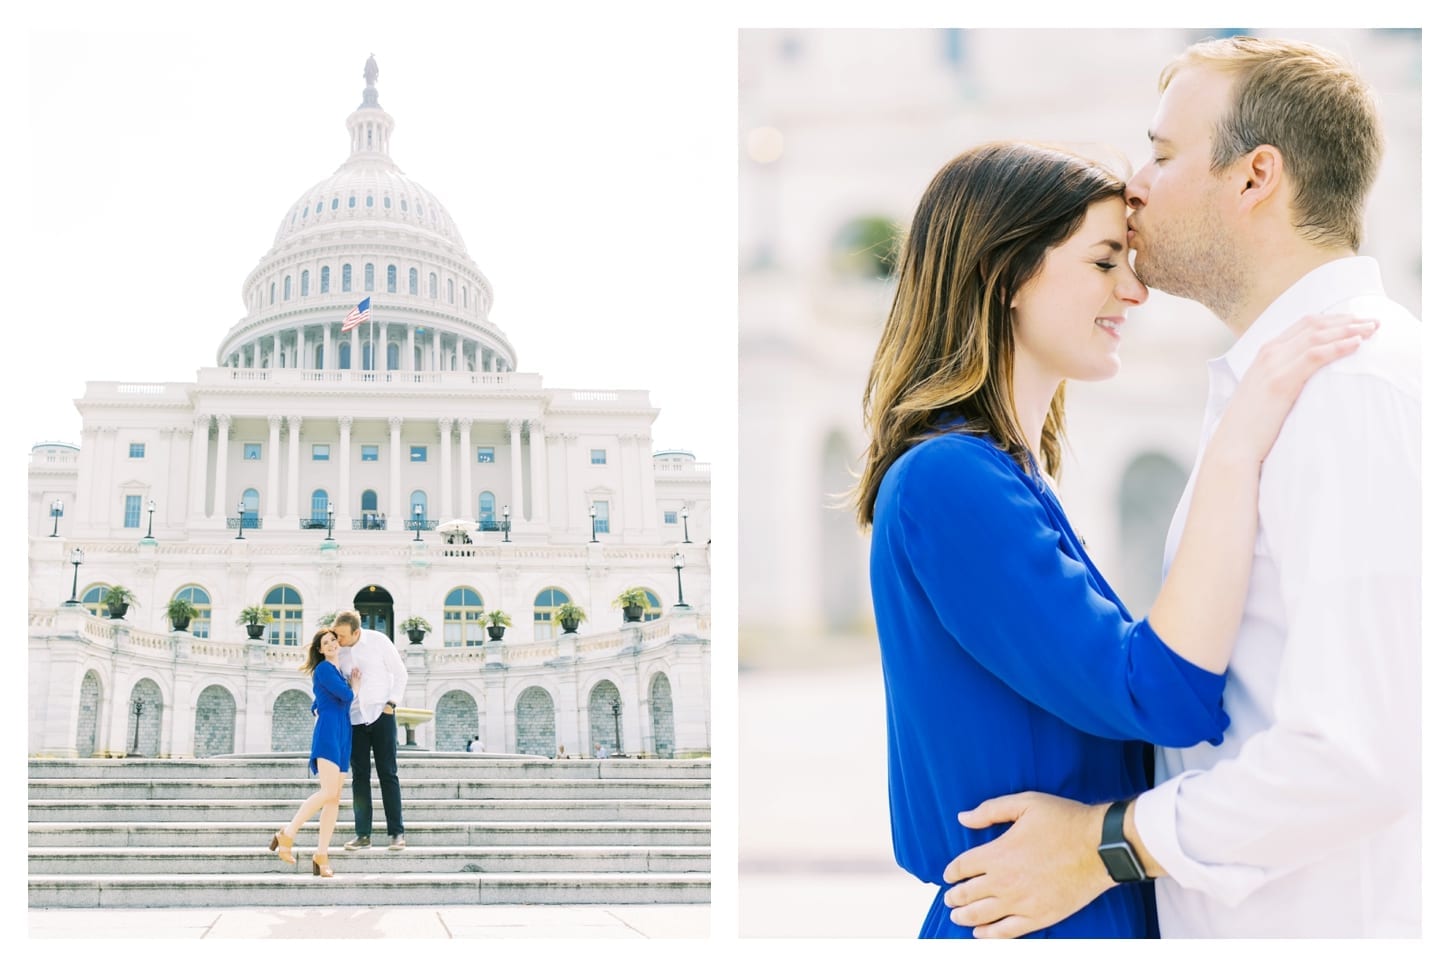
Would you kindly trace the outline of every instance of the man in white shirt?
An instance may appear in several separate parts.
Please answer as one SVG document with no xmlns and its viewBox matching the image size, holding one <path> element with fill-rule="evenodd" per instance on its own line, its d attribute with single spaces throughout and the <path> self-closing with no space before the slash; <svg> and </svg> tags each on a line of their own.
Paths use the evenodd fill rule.
<svg viewBox="0 0 1450 967">
<path fill-rule="evenodd" d="M 1123 804 L 1081 804 L 1036 792 L 1000 797 L 962 815 L 971 828 L 1013 822 L 1000 838 L 956 858 L 945 872 L 953 920 L 984 936 L 1019 936 L 1060 920 L 1115 884 L 1154 876 L 1162 937 L 1420 936 L 1420 618 L 1421 612 L 1420 321 L 1384 294 L 1375 260 L 1356 256 L 1364 202 L 1383 147 L 1373 96 L 1340 57 L 1308 44 L 1235 38 L 1193 46 L 1165 69 L 1150 135 L 1155 156 L 1129 183 L 1129 238 L 1143 283 L 1203 303 L 1240 337 L 1224 356 L 1211 362 L 1205 441 L 1258 348 L 1305 314 L 1333 312 L 1380 320 L 1380 329 L 1355 354 L 1328 366 L 1308 382 L 1261 470 L 1258 535 L 1247 599 L 1223 698 L 1232 723 L 1222 745 L 1157 750 L 1156 787 Z M 1174 555 L 1195 480 L 1191 478 L 1167 538 L 1168 559 Z"/>
<path fill-rule="evenodd" d="M 402 701 L 408 676 L 395 644 L 379 631 L 363 628 L 357 611 L 339 611 L 332 627 L 340 645 L 338 663 L 345 676 L 356 667 L 362 672 L 349 713 L 353 728 L 351 763 L 355 838 L 343 845 L 348 851 L 371 848 L 373 809 L 370 768 L 375 761 L 392 851 L 405 848 L 400 786 L 397 771 L 397 730 L 394 710 Z"/>
</svg>

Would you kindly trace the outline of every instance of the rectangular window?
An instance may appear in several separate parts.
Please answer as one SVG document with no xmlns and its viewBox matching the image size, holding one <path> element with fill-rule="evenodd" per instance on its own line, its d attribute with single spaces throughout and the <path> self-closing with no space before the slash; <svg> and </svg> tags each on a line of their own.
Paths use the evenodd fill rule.
<svg viewBox="0 0 1450 967">
<path fill-rule="evenodd" d="M 595 521 L 594 528 L 596 534 L 605 534 L 609 533 L 609 501 L 594 501 L 593 506 L 595 510 Z"/>
<path fill-rule="evenodd" d="M 145 454 L 145 443 L 129 443 L 129 457 L 134 459 L 137 458 L 144 458 Z"/>
<path fill-rule="evenodd" d="M 361 447 L 361 460 L 364 462 L 377 462 L 379 458 L 379 449 L 378 445 L 363 444 Z"/>
<path fill-rule="evenodd" d="M 590 449 L 590 461 L 592 465 L 605 465 L 607 461 L 606 458 L 606 451 L 603 449 Z"/>
<path fill-rule="evenodd" d="M 426 462 L 427 458 L 427 446 L 410 446 L 410 462 Z"/>
<path fill-rule="evenodd" d="M 243 443 L 243 459 L 250 461 L 257 461 L 261 460 L 262 445 L 259 443 Z"/>
<path fill-rule="evenodd" d="M 328 461 L 330 458 L 330 444 L 314 444 L 312 450 L 312 459 L 315 461 Z"/>
<path fill-rule="evenodd" d="M 481 446 L 477 448 L 477 463 L 495 463 L 495 452 L 492 446 L 487 447 Z"/>
<path fill-rule="evenodd" d="M 669 525 L 675 525 L 678 521 L 678 511 L 665 511 L 663 517 L 664 524 Z"/>
<path fill-rule="evenodd" d="M 124 509 L 124 528 L 139 528 L 140 524 L 141 504 L 141 497 L 137 495 L 126 495 Z"/>
</svg>

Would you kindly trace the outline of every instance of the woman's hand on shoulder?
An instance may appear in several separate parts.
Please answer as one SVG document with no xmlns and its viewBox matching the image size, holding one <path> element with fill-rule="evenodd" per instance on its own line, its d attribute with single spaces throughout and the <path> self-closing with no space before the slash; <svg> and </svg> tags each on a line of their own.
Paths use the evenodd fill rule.
<svg viewBox="0 0 1450 967">
<path fill-rule="evenodd" d="M 1345 314 L 1317 314 L 1304 317 L 1261 347 L 1236 390 L 1215 435 L 1215 443 L 1232 446 L 1243 457 L 1261 463 L 1269 453 L 1284 422 L 1310 377 L 1328 364 L 1352 354 L 1378 329 L 1379 321 Z"/>
</svg>

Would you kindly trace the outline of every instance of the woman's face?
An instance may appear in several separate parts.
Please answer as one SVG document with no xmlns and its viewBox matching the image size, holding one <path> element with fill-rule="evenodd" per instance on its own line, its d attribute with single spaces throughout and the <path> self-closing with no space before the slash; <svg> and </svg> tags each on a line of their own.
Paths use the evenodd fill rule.
<svg viewBox="0 0 1450 967">
<path fill-rule="evenodd" d="M 322 637 L 320 644 L 320 651 L 324 658 L 330 661 L 335 660 L 339 650 L 339 645 L 338 640 L 335 635 L 329 632 Z"/>
<path fill-rule="evenodd" d="M 1017 370 L 1028 369 L 1053 385 L 1062 379 L 1100 380 L 1115 376 L 1120 366 L 1118 351 L 1125 327 L 1127 307 L 1140 305 L 1147 297 L 1147 290 L 1129 267 L 1126 233 L 1126 204 L 1116 198 L 1091 204 L 1078 231 L 1046 253 L 1037 275 L 1019 289 L 1012 301 Z"/>
</svg>

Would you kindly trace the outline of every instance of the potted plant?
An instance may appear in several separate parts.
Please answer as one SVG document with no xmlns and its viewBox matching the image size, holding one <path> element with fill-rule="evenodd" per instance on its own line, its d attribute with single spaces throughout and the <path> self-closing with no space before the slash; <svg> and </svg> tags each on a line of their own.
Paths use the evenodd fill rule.
<svg viewBox="0 0 1450 967">
<path fill-rule="evenodd" d="M 587 617 L 583 609 L 571 602 L 567 602 L 554 609 L 553 621 L 561 626 L 564 633 L 576 633 L 579 623 Z"/>
<path fill-rule="evenodd" d="M 120 619 L 124 617 L 130 604 L 136 602 L 133 592 L 121 585 L 115 585 L 108 588 L 103 597 L 110 619 Z"/>
<path fill-rule="evenodd" d="M 173 598 L 166 604 L 166 613 L 172 624 L 173 631 L 187 631 L 190 621 L 199 614 L 199 610 L 189 601 L 179 598 Z"/>
<path fill-rule="evenodd" d="M 612 602 L 613 606 L 621 607 L 626 622 L 641 622 L 644 609 L 649 604 L 648 593 L 645 588 L 636 586 L 625 589 Z"/>
<path fill-rule="evenodd" d="M 495 610 L 487 613 L 482 622 L 487 630 L 490 641 L 501 641 L 506 627 L 511 627 L 511 619 L 508 614 L 500 610 Z"/>
<path fill-rule="evenodd" d="M 431 625 L 424 618 L 417 616 L 410 616 L 402 622 L 400 626 L 407 634 L 410 644 L 420 644 L 423 640 L 425 634 L 432 631 Z"/>
<path fill-rule="evenodd" d="M 318 618 L 317 626 L 319 629 L 324 628 L 330 628 L 335 624 L 337 612 L 333 611 L 322 615 Z"/>
<path fill-rule="evenodd" d="M 274 619 L 271 611 L 261 605 L 254 605 L 243 608 L 237 619 L 237 624 L 246 626 L 249 639 L 260 640 L 267 624 L 271 623 Z"/>
</svg>

